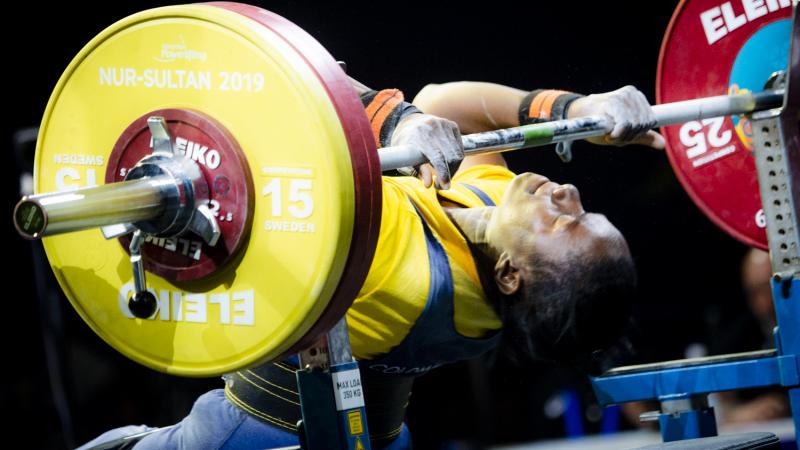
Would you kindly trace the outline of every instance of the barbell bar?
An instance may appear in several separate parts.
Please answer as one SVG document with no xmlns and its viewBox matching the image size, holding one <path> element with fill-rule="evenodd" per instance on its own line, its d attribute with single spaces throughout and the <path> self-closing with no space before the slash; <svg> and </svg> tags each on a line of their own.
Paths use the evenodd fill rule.
<svg viewBox="0 0 800 450">
<path fill-rule="evenodd" d="M 529 148 L 605 135 L 613 130 L 613 123 L 605 116 L 588 116 L 579 118 L 546 122 L 462 136 L 465 156 Z M 653 127 L 659 127 L 683 123 L 688 121 L 748 113 L 780 107 L 783 101 L 784 91 L 779 89 L 752 93 L 748 92 L 734 95 L 725 95 L 694 99 L 652 106 L 656 121 Z M 393 146 L 379 149 L 381 168 L 384 171 L 426 163 L 424 155 L 416 148 L 404 146 Z"/>
<path fill-rule="evenodd" d="M 152 220 L 162 214 L 167 200 L 177 188 L 181 180 L 161 176 L 59 193 L 46 193 L 23 197 L 15 208 L 14 223 L 21 236 L 30 239 L 35 239 L 51 235 L 131 222 Z M 613 124 L 609 118 L 601 116 L 588 116 L 471 134 L 462 136 L 465 156 L 530 148 L 604 135 L 611 131 Z M 781 89 L 752 93 L 708 97 L 652 106 L 656 120 L 655 127 L 659 127 L 716 117 L 748 113 L 780 107 L 785 93 Z M 406 146 L 390 146 L 379 149 L 380 168 L 384 171 L 423 164 L 428 161 L 418 148 Z M 98 208 L 106 204 L 111 208 Z"/>
</svg>

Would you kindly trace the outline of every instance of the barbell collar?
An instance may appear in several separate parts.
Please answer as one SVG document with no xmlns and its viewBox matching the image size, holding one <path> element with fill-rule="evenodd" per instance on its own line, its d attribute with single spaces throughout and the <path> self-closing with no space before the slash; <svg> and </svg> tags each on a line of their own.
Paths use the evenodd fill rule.
<svg viewBox="0 0 800 450">
<path fill-rule="evenodd" d="M 146 276 L 142 261 L 142 257 L 141 248 L 145 238 L 142 234 L 141 230 L 135 230 L 132 236 L 131 242 L 129 246 L 130 256 L 133 271 L 134 291 L 136 294 L 146 291 Z"/>
</svg>

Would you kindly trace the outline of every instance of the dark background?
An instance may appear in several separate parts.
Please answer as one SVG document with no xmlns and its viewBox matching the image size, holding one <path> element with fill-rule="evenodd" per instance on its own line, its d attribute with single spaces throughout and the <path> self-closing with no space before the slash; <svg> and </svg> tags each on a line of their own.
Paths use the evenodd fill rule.
<svg viewBox="0 0 800 450">
<path fill-rule="evenodd" d="M 336 58 L 347 62 L 349 74 L 374 88 L 399 87 L 410 98 L 427 83 L 457 80 L 486 80 L 523 88 L 561 88 L 584 93 L 603 92 L 633 83 L 653 102 L 659 46 L 676 2 L 484 2 L 474 8 L 462 3 L 373 2 L 364 6 L 326 2 L 281 1 L 256 3 L 292 20 L 319 40 Z M 639 270 L 640 286 L 632 339 L 636 353 L 629 363 L 682 357 L 687 344 L 708 341 L 709 336 L 726 329 L 745 309 L 738 282 L 739 261 L 746 248 L 714 226 L 696 208 L 676 180 L 664 154 L 643 147 L 603 148 L 576 143 L 573 163 L 561 164 L 550 147 L 508 155 L 512 170 L 536 170 L 559 182 L 572 182 L 580 188 L 586 209 L 605 213 L 627 237 Z M 4 189 L 6 277 L 5 319 L 2 328 L 5 383 L 0 393 L 4 411 L 10 414 L 6 438 L 30 448 L 58 448 L 81 443 L 107 429 L 127 424 L 169 425 L 186 415 L 196 395 L 222 384 L 219 380 L 183 380 L 152 372 L 127 361 L 93 335 L 61 295 L 37 299 L 31 246 L 16 235 L 9 219 L 18 194 L 18 168 L 11 151 L 4 152 Z M 565 435 L 561 418 L 545 418 L 542 405 L 567 386 L 575 388 L 587 406 L 592 402 L 582 375 L 544 366 L 513 368 L 502 362 L 482 362 L 452 366 L 420 380 L 411 404 L 409 422 L 421 448 L 436 448 L 443 439 L 486 444 Z M 5 89 L 4 146 L 10 149 L 14 130 L 38 124 L 53 86 L 73 56 L 97 33 L 123 16 L 166 2 L 118 1 L 98 5 L 30 2 L 14 5 L 14 13 L 5 16 Z M 48 371 L 45 348 L 48 338 L 62 369 Z M 585 414 L 586 431 L 597 429 L 597 415 Z M 732 350 L 746 350 L 758 347 L 757 339 Z M 45 280 L 55 283 L 48 270 Z"/>
</svg>

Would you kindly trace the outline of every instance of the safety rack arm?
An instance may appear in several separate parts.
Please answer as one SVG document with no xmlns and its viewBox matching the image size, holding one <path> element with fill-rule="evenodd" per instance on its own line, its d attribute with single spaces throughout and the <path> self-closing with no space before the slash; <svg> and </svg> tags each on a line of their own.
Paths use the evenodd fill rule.
<svg viewBox="0 0 800 450">
<path fill-rule="evenodd" d="M 302 418 L 298 431 L 301 436 L 301 445 L 303 449 L 312 450 L 322 449 L 337 450 L 370 450 L 371 446 L 363 390 L 358 363 L 353 358 L 346 319 L 344 317 L 310 348 L 299 353 L 300 368 L 296 373 Z"/>
</svg>

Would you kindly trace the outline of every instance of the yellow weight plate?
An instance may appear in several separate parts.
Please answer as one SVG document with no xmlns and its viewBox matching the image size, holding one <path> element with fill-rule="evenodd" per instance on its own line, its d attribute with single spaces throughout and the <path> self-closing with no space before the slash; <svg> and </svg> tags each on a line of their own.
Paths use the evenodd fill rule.
<svg viewBox="0 0 800 450">
<path fill-rule="evenodd" d="M 37 192 L 50 192 L 101 183 L 115 142 L 126 128 L 143 114 L 160 109 L 196 110 L 220 123 L 237 141 L 247 159 L 256 191 L 252 230 L 239 259 L 208 279 L 177 284 L 148 272 L 147 283 L 159 300 L 159 310 L 152 320 L 133 319 L 126 308 L 132 288 L 132 273 L 127 254 L 116 240 L 106 241 L 98 229 L 46 238 L 43 243 L 62 289 L 83 318 L 104 340 L 130 358 L 159 371 L 190 376 L 211 376 L 277 357 L 304 336 L 325 309 L 339 281 L 350 244 L 353 227 L 353 174 L 348 147 L 337 112 L 312 68 L 286 40 L 252 20 L 226 9 L 205 5 L 190 5 L 153 9 L 125 18 L 100 33 L 79 53 L 62 76 L 49 101 L 41 127 L 35 162 L 35 185 Z"/>
</svg>

